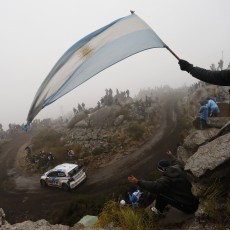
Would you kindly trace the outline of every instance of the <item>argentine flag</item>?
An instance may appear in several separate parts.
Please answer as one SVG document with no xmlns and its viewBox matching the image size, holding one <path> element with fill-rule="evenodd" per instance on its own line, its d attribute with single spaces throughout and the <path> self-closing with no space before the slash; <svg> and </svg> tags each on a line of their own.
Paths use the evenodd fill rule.
<svg viewBox="0 0 230 230">
<path fill-rule="evenodd" d="M 86 36 L 77 42 L 65 52 L 55 65 L 43 82 L 37 92 L 34 99 L 28 114 L 27 121 L 27 125 L 29 125 L 40 110 L 47 106 L 100 72 L 118 62 L 130 56 L 142 51 L 153 48 L 163 48 L 167 46 L 164 43 L 152 29 L 141 19 L 136 14 L 132 14 L 128 16 L 118 19 Z"/>
</svg>

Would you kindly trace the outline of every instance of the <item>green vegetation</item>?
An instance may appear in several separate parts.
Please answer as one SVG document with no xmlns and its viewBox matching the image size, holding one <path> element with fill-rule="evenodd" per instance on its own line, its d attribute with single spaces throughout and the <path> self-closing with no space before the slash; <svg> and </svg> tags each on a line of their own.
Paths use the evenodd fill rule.
<svg viewBox="0 0 230 230">
<path fill-rule="evenodd" d="M 51 152 L 55 155 L 55 159 L 59 162 L 65 161 L 67 156 L 67 149 L 70 148 L 73 150 L 76 155 L 80 155 L 81 154 L 83 150 L 83 146 L 79 144 L 74 144 L 70 147 L 66 145 L 66 144 L 62 139 L 62 134 L 59 133 L 51 129 L 44 129 L 36 136 L 32 139 L 33 151 L 35 154 L 40 152 L 41 151 L 47 152 Z"/>
<path fill-rule="evenodd" d="M 135 140 L 139 140 L 142 139 L 145 132 L 145 126 L 142 124 L 136 123 L 132 123 L 132 125 L 131 123 L 127 129 L 126 128 L 127 135 L 131 138 Z"/>
<path fill-rule="evenodd" d="M 52 215 L 52 219 L 48 221 L 52 223 L 57 223 L 72 226 L 78 221 L 85 215 L 95 215 L 97 216 L 103 210 L 104 204 L 105 204 L 111 200 L 114 200 L 114 198 L 123 195 L 126 185 L 125 183 L 118 184 L 116 188 L 111 191 L 103 192 L 101 195 L 100 193 L 87 195 L 81 194 L 76 194 L 70 203 L 64 207 L 63 208 L 62 210 L 55 211 Z M 70 194 L 73 195 L 75 194 Z"/>
<path fill-rule="evenodd" d="M 230 197 L 229 199 L 228 194 L 229 188 L 228 190 L 229 185 L 227 181 L 225 180 L 217 179 L 209 186 L 204 194 L 204 208 L 205 214 L 209 217 L 215 222 L 219 224 L 224 225 L 230 221 Z"/>
<path fill-rule="evenodd" d="M 102 227 L 104 228 L 108 226 L 112 225 L 115 227 L 121 227 L 122 229 L 129 230 L 153 230 L 157 229 L 159 230 L 160 228 L 157 221 L 157 217 L 152 213 L 148 213 L 143 209 L 135 209 L 137 210 L 132 209 L 132 207 L 128 205 L 122 207 L 121 208 L 117 202 L 111 200 L 111 201 L 107 202 L 99 216 L 99 219 L 96 225 L 96 227 Z"/>
</svg>

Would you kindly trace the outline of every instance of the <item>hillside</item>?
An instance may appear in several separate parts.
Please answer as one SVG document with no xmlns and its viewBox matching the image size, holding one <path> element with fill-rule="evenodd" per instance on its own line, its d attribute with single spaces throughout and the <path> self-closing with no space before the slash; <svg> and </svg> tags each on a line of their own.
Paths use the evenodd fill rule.
<svg viewBox="0 0 230 230">
<path fill-rule="evenodd" d="M 228 118 L 215 118 L 209 119 L 210 129 L 204 130 L 197 130 L 192 126 L 193 120 L 196 116 L 199 107 L 198 102 L 205 97 L 210 96 L 214 89 L 211 85 L 199 88 L 187 95 L 181 90 L 162 90 L 159 96 L 151 106 L 144 106 L 144 110 L 135 105 L 136 102 L 130 99 L 121 101 L 119 105 L 111 105 L 89 111 L 82 111 L 75 115 L 68 124 L 67 129 L 58 127 L 53 128 L 64 149 L 57 146 L 52 148 L 43 144 L 44 151 L 52 151 L 55 155 L 56 163 L 67 159 L 64 151 L 69 147 L 74 149 L 75 153 L 74 161 L 80 162 L 85 165 L 89 177 L 86 183 L 80 187 L 77 193 L 82 193 L 92 195 L 99 194 L 113 191 L 122 184 L 124 189 L 127 176 L 134 173 L 140 177 L 148 178 L 156 163 L 167 149 L 173 150 L 179 159 L 184 161 L 186 169 L 192 176 L 194 183 L 194 193 L 199 196 L 202 202 L 197 216 L 191 219 L 183 225 L 183 229 L 189 229 L 187 224 L 198 226 L 197 218 L 201 219 L 202 225 L 214 227 L 215 223 L 225 222 L 215 217 L 220 209 L 210 209 L 216 200 L 223 199 L 222 204 L 227 204 L 229 190 L 219 194 L 214 200 L 208 200 L 219 187 L 219 182 L 224 183 L 224 179 L 229 175 L 228 166 L 229 162 L 228 129 Z M 2 200 L 3 209 L 6 213 L 6 219 L 13 223 L 27 219 L 36 220 L 44 218 L 51 221 L 53 214 L 53 210 L 67 204 L 69 200 L 75 198 L 77 194 L 65 194 L 61 191 L 40 191 L 37 185 L 33 185 L 29 182 L 36 179 L 38 182 L 38 172 L 44 170 L 44 165 L 36 165 L 32 162 L 25 159 L 17 168 L 13 163 L 6 164 L 5 170 L 15 169 L 17 173 L 10 173 L 11 181 L 19 182 L 20 178 L 24 184 L 27 179 L 27 187 L 20 188 L 19 183 L 12 183 L 11 189 L 17 194 L 18 200 L 14 199 L 11 205 L 18 205 L 22 199 L 26 200 L 20 211 L 21 218 L 16 209 L 13 217 L 9 208 L 9 200 L 13 197 L 5 189 L 1 197 L 8 197 L 7 202 Z M 35 151 L 35 139 L 30 139 L 27 135 L 28 140 L 17 144 L 18 149 L 21 145 L 21 153 L 26 144 L 32 145 L 35 157 L 40 150 L 38 146 Z M 1 152 L 2 162 L 6 161 L 3 151 L 9 148 L 11 142 L 2 146 Z M 225 144 L 224 148 L 218 147 L 218 143 Z M 39 202 L 36 207 L 32 208 L 33 202 Z M 222 205 L 222 209 L 227 213 L 227 207 Z M 209 156 L 215 156 L 212 160 L 212 165 Z M 210 162 L 204 168 L 205 161 Z M 62 202 L 57 198 L 62 195 Z M 25 167 L 22 174 L 21 165 Z M 209 201 L 208 212 L 206 202 Z M 13 161 L 15 154 L 11 153 Z M 221 114 L 228 116 L 227 112 Z M 37 194 L 35 199 L 33 192 Z M 43 131 L 43 136 L 47 137 Z M 49 204 L 45 201 L 49 199 Z M 17 137 L 12 143 L 19 138 Z M 219 181 L 217 184 L 216 177 Z"/>
</svg>

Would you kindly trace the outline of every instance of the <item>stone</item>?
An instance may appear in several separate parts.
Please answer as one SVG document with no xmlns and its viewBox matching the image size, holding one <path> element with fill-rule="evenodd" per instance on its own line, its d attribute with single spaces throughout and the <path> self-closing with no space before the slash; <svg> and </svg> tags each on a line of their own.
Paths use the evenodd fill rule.
<svg viewBox="0 0 230 230">
<path fill-rule="evenodd" d="M 114 126 L 119 126 L 121 123 L 122 125 L 122 123 L 124 119 L 124 115 L 119 115 L 114 121 Z"/>
<path fill-rule="evenodd" d="M 82 120 L 78 122 L 75 124 L 75 127 L 87 128 L 89 125 L 85 120 Z"/>
<path fill-rule="evenodd" d="M 185 146 L 179 146 L 177 149 L 177 156 L 178 160 L 184 162 L 182 163 L 186 163 L 187 160 L 193 153 L 188 150 L 183 147 Z"/>
<path fill-rule="evenodd" d="M 218 133 L 218 129 L 212 128 L 208 129 L 202 130 L 197 130 L 194 132 L 193 132 L 186 137 L 183 144 L 184 148 L 195 152 L 196 150 L 197 152 L 198 147 L 206 143 L 213 137 Z"/>
<path fill-rule="evenodd" d="M 210 117 L 208 120 L 207 124 L 211 127 L 220 129 L 221 128 L 227 124 L 229 122 L 230 118 L 228 117 Z"/>
<path fill-rule="evenodd" d="M 186 164 L 185 166 L 185 170 L 191 171 L 194 176 L 196 177 L 200 177 L 205 174 L 208 170 L 213 170 L 230 159 L 230 133 L 229 133 L 214 140 L 203 146 L 199 147 L 198 151 L 188 159 Z"/>
</svg>

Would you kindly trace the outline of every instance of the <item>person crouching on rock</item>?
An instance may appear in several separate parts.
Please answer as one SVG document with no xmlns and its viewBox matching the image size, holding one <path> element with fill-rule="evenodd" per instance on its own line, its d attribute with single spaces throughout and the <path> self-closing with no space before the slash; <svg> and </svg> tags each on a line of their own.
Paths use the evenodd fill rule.
<svg viewBox="0 0 230 230">
<path fill-rule="evenodd" d="M 128 181 L 136 185 L 141 188 L 146 190 L 156 195 L 155 206 L 150 209 L 158 215 L 163 215 L 165 209 L 167 205 L 170 205 L 184 212 L 184 213 L 193 214 L 197 210 L 199 203 L 198 199 L 192 194 L 191 189 L 192 186 L 184 169 L 183 164 L 179 161 L 172 155 L 171 151 L 168 151 L 166 154 L 172 159 L 171 162 L 167 160 L 159 160 L 157 168 L 164 174 L 160 178 L 154 181 L 148 181 L 140 180 L 133 176 L 128 176 Z"/>
</svg>

